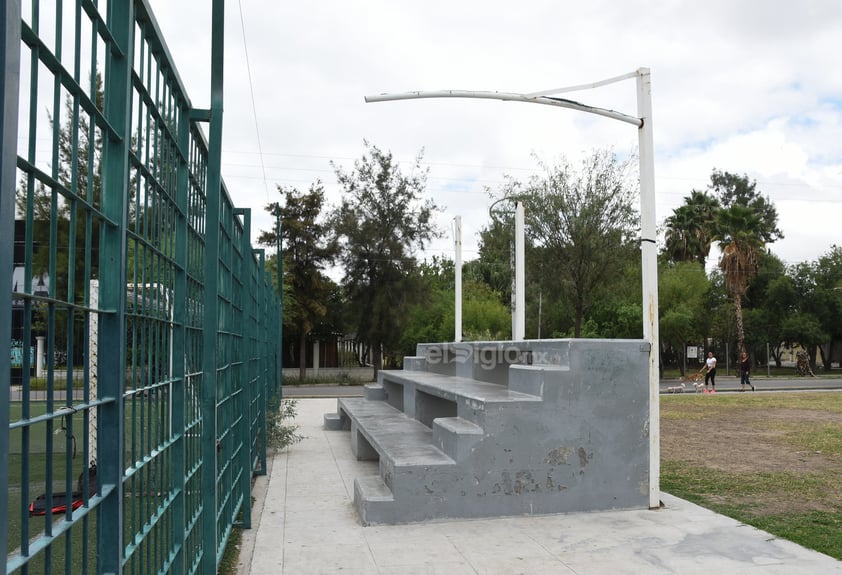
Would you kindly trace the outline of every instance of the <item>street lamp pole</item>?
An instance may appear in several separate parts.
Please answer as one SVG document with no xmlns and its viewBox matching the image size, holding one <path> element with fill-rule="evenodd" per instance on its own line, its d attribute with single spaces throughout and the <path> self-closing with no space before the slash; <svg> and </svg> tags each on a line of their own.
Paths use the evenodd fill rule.
<svg viewBox="0 0 842 575">
<path fill-rule="evenodd" d="M 641 209 L 641 242 L 644 339 L 649 342 L 649 413 L 648 432 L 650 448 L 649 453 L 649 508 L 659 508 L 660 501 L 659 354 L 657 267 L 653 134 L 652 130 L 651 73 L 648 68 L 640 68 L 634 72 L 593 83 L 528 94 L 501 92 L 451 90 L 435 91 L 419 91 L 397 94 L 383 94 L 364 97 L 366 102 L 377 102 L 431 98 L 457 98 L 490 99 L 540 104 L 566 108 L 602 116 L 634 125 L 638 128 L 639 140 L 639 158 Z M 594 88 L 636 77 L 638 110 L 636 117 L 615 111 L 586 105 L 575 101 L 552 96 L 561 93 Z"/>
</svg>

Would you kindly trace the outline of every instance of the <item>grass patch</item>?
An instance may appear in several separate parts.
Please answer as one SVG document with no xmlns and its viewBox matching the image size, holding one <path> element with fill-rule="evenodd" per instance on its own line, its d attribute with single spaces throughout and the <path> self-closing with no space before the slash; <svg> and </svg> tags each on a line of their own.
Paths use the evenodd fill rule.
<svg viewBox="0 0 842 575">
<path fill-rule="evenodd" d="M 777 394 L 665 397 L 661 404 L 661 417 L 668 432 L 662 437 L 661 488 L 667 492 L 780 537 L 842 560 L 842 451 L 842 393 L 791 393 Z M 747 442 L 748 448 L 739 452 L 734 438 Z M 713 444 L 708 452 L 698 453 L 709 444 Z M 727 429 L 727 435 L 718 435 L 722 428 Z"/>
<path fill-rule="evenodd" d="M 242 542 L 242 528 L 235 527 L 231 530 L 226 547 L 217 570 L 218 575 L 235 575 L 237 572 L 237 565 Z"/>
<path fill-rule="evenodd" d="M 309 375 L 302 381 L 298 375 L 283 374 L 283 386 L 315 385 L 322 384 L 329 384 L 347 386 L 358 385 L 362 385 L 371 381 L 370 378 L 360 376 L 356 377 L 352 376 L 350 372 L 343 372 L 313 375 Z"/>
</svg>

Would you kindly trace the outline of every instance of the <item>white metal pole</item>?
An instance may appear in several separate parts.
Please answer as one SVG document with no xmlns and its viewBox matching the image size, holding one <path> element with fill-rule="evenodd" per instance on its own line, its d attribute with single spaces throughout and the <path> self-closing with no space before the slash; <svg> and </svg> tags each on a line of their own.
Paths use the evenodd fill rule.
<svg viewBox="0 0 842 575">
<path fill-rule="evenodd" d="M 644 338 L 650 342 L 651 347 L 649 357 L 649 425 L 650 457 L 649 507 L 653 509 L 660 507 L 660 427 L 659 404 L 659 327 L 656 228 L 656 215 L 654 173 L 654 150 L 652 124 L 651 85 L 651 74 L 649 68 L 638 69 L 637 88 L 638 114 L 641 120 L 639 132 L 640 191 L 641 199 L 641 234 L 643 305 L 643 324 Z"/>
<path fill-rule="evenodd" d="M 455 259 L 455 316 L 454 323 L 455 331 L 454 342 L 462 342 L 462 243 L 461 216 L 456 215 L 454 219 L 454 237 Z"/>
<path fill-rule="evenodd" d="M 513 340 L 522 340 L 525 336 L 525 238 L 524 207 L 522 202 L 517 202 L 515 209 L 515 231 L 516 235 L 515 256 L 516 263 L 515 268 L 515 320 L 513 332 Z"/>
<path fill-rule="evenodd" d="M 45 344 L 46 340 L 45 336 L 36 336 L 36 377 L 39 378 L 45 377 L 45 369 L 46 365 L 45 358 Z"/>
<path fill-rule="evenodd" d="M 99 286 L 98 279 L 91 279 L 90 284 L 89 306 L 92 310 L 89 315 L 89 342 L 88 359 L 89 381 L 89 394 L 86 400 L 92 404 L 98 397 L 98 352 Z M 98 454 L 97 436 L 98 426 L 97 409 L 90 409 L 89 414 L 89 426 L 88 430 L 90 459 L 86 464 L 96 463 Z"/>
</svg>

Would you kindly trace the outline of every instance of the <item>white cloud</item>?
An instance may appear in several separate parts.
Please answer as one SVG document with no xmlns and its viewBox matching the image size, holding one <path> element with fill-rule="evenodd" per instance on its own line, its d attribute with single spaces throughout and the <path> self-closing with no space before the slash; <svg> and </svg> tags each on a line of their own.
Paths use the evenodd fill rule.
<svg viewBox="0 0 842 575">
<path fill-rule="evenodd" d="M 362 96 L 387 91 L 450 89 L 532 91 L 599 80 L 646 66 L 652 68 L 658 217 L 661 222 L 692 188 L 704 189 L 714 168 L 749 174 L 778 206 L 786 239 L 771 247 L 789 261 L 813 260 L 840 240 L 832 214 L 842 214 L 842 76 L 830 72 L 838 67 L 836 54 L 842 33 L 842 3 L 773 1 L 575 2 L 553 0 L 520 2 L 430 0 L 426 2 L 343 0 L 324 0 L 315 3 L 256 0 L 226 3 L 226 92 L 223 172 L 236 204 L 254 208 L 255 232 L 272 224 L 260 212 L 277 183 L 305 187 L 318 177 L 337 198 L 329 159 L 347 167 L 362 153 L 364 137 L 408 163 L 423 146 L 430 168 L 429 193 L 448 209 L 439 219 L 444 231 L 455 214 L 462 214 L 466 258 L 475 254 L 475 232 L 486 222 L 488 202 L 483 187 L 499 185 L 505 172 L 525 179 L 536 167 L 532 152 L 544 159 L 610 146 L 623 154 L 638 143 L 631 126 L 566 110 L 491 101 L 442 100 L 365 104 Z M 210 3 L 149 0 L 195 107 L 209 106 Z M 599 106 L 636 114 L 634 81 L 567 96 Z M 434 250 L 453 253 L 449 238 L 434 243 Z M 255 108 L 252 99 L 244 46 L 248 49 Z M 256 109 L 263 158 L 258 152 L 254 113 Z"/>
</svg>

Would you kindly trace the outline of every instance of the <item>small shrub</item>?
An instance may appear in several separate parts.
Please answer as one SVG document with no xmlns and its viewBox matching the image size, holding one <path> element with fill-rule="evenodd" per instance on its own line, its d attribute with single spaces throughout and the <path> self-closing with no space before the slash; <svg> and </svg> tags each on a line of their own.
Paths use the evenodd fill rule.
<svg viewBox="0 0 842 575">
<path fill-rule="evenodd" d="M 295 418 L 297 411 L 297 400 L 293 399 L 286 399 L 281 402 L 279 407 L 275 401 L 270 402 L 270 406 L 267 410 L 266 418 L 267 440 L 267 447 L 279 450 L 299 442 L 304 439 L 303 435 L 297 433 L 299 426 L 289 422 Z"/>
</svg>

